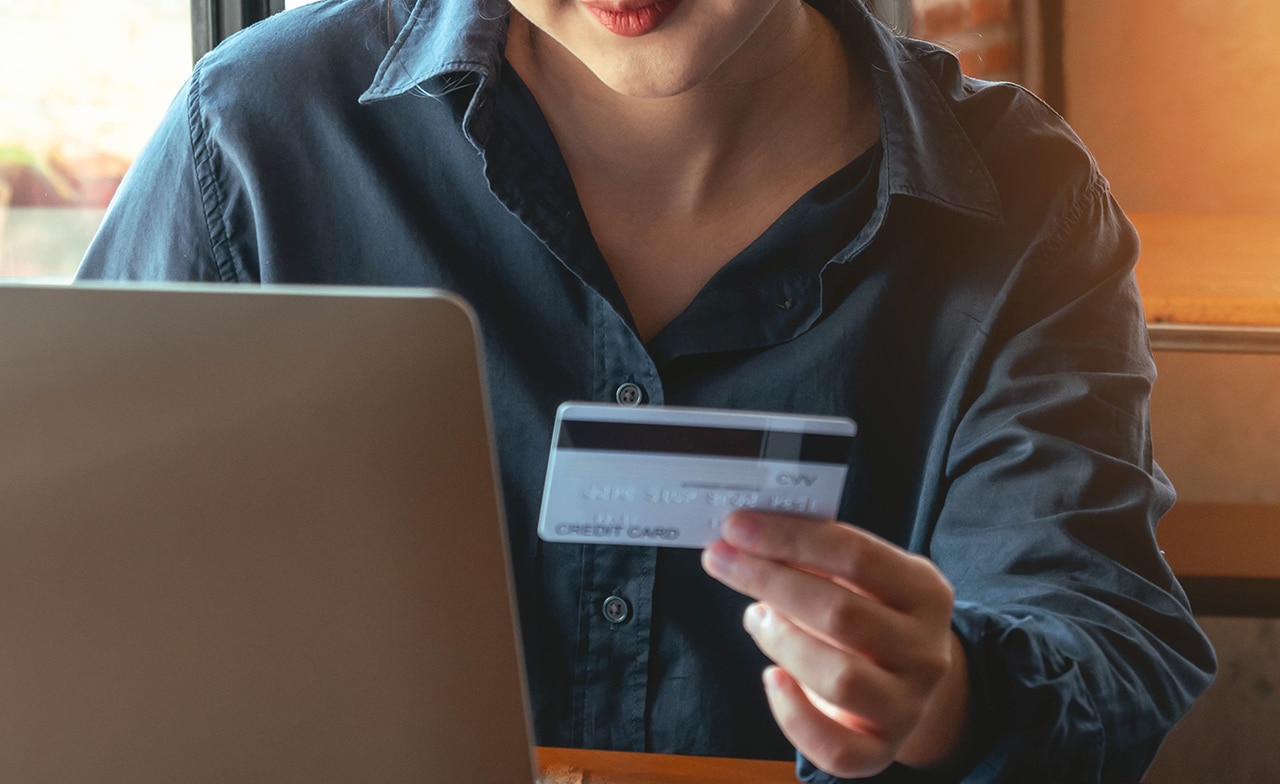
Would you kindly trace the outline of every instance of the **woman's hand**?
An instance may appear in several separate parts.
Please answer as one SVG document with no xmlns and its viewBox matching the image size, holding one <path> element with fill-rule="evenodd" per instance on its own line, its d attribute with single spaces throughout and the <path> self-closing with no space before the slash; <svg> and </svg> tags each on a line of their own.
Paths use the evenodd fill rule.
<svg viewBox="0 0 1280 784">
<path fill-rule="evenodd" d="M 730 587 L 759 600 L 746 611 L 743 623 L 762 651 L 778 665 L 764 670 L 767 698 L 781 730 L 803 755 L 825 772 L 843 778 L 865 777 L 881 771 L 895 760 L 914 767 L 936 767 L 951 760 L 963 745 L 968 704 L 968 678 L 963 650 L 950 629 L 953 591 L 936 566 L 864 531 L 842 523 L 754 512 L 737 512 L 726 521 L 720 540 L 704 551 L 703 564 L 708 573 Z"/>
</svg>

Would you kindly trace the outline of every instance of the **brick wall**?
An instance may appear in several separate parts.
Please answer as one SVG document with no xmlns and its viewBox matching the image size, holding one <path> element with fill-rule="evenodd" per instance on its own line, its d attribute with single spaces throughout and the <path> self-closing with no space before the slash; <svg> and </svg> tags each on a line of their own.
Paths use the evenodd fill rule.
<svg viewBox="0 0 1280 784">
<path fill-rule="evenodd" d="M 1029 11 L 1036 0 L 909 0 L 912 4 L 912 35 L 944 46 L 958 55 L 965 73 L 982 79 L 1023 81 L 1024 48 L 1022 44 L 1025 12 Z"/>
</svg>

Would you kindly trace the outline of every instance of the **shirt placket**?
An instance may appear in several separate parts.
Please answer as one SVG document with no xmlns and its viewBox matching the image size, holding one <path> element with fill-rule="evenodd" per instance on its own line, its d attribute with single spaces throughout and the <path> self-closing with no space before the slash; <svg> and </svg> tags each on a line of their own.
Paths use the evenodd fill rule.
<svg viewBox="0 0 1280 784">
<path fill-rule="evenodd" d="M 580 604 L 579 652 L 582 658 L 575 677 L 582 697 L 578 731 L 584 746 L 635 751 L 646 751 L 645 715 L 647 711 L 650 640 L 653 617 L 653 593 L 657 559 L 656 548 L 591 545 L 585 546 Z M 629 406 L 663 403 L 663 391 L 655 364 L 627 322 L 602 296 L 597 299 L 592 312 L 594 336 L 594 399 Z"/>
<path fill-rule="evenodd" d="M 593 337 L 593 356 L 581 358 L 591 375 L 592 400 L 627 405 L 662 404 L 664 397 L 657 367 L 633 329 L 618 288 L 592 237 L 566 172 L 544 171 L 530 162 L 549 159 L 549 150 L 538 148 L 529 134 L 513 132 L 505 126 L 508 118 L 483 105 L 486 97 L 483 88 L 468 113 L 468 131 L 486 159 L 486 175 L 493 193 L 591 293 L 590 326 Z M 650 646 L 657 553 L 656 548 L 582 545 L 577 598 L 578 624 L 572 672 L 573 706 L 571 743 L 589 748 L 645 751 Z M 566 560 L 541 567 L 563 576 L 575 565 Z M 574 602 L 575 596 L 555 596 L 552 601 Z M 552 579 L 564 591 L 572 581 Z"/>
</svg>

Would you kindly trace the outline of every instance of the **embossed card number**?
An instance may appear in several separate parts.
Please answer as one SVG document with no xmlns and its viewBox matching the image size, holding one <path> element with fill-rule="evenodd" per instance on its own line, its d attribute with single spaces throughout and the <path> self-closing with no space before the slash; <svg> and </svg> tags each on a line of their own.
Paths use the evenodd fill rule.
<svg viewBox="0 0 1280 784">
<path fill-rule="evenodd" d="M 546 541 L 701 548 L 718 538 L 721 521 L 734 509 L 745 508 L 833 518 L 839 506 L 856 426 L 849 419 L 686 408 L 629 408 L 600 404 L 568 403 L 559 407 L 539 521 L 539 536 Z"/>
</svg>

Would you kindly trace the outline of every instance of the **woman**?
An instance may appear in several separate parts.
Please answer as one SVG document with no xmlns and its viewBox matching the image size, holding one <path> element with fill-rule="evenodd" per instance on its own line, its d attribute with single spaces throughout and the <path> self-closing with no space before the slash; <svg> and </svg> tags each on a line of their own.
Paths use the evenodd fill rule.
<svg viewBox="0 0 1280 784">
<path fill-rule="evenodd" d="M 874 776 L 883 781 L 1136 781 L 1167 730 L 1208 682 L 1214 660 L 1153 540 L 1155 522 L 1173 501 L 1170 486 L 1151 460 L 1146 405 L 1154 373 L 1132 274 L 1137 240 L 1087 153 L 1058 117 L 1018 87 L 966 80 L 948 53 L 893 36 L 851 0 L 712 0 L 329 0 L 252 27 L 203 59 L 118 195 L 80 273 L 92 277 L 441 286 L 470 299 L 482 323 L 539 744 L 774 758 L 797 752 L 806 781 Z M 838 523 L 741 514 L 706 553 L 541 543 L 533 535 L 553 412 L 562 400 L 617 401 L 847 415 L 861 426 Z"/>
</svg>

